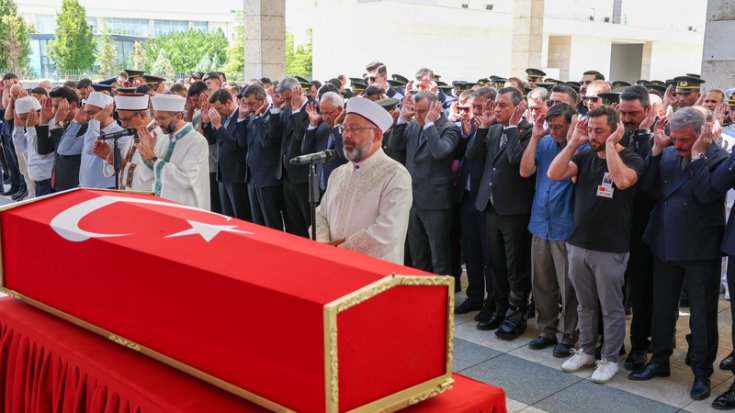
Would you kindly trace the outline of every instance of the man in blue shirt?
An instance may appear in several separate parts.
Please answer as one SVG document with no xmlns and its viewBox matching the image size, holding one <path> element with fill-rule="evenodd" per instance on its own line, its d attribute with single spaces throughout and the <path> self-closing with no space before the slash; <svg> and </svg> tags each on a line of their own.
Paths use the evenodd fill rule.
<svg viewBox="0 0 735 413">
<path fill-rule="evenodd" d="M 555 181 L 548 178 L 547 173 L 549 166 L 558 153 L 565 147 L 567 136 L 575 110 L 570 105 L 560 102 L 551 107 L 546 115 L 539 116 L 535 121 L 531 139 L 521 161 L 520 172 L 521 177 L 529 177 L 536 173 L 536 187 L 528 229 L 532 234 L 531 258 L 532 264 L 532 288 L 536 308 L 539 336 L 528 344 L 531 349 L 542 349 L 555 344 L 553 355 L 560 358 L 569 356 L 571 350 L 577 340 L 577 299 L 568 275 L 567 252 L 565 241 L 570 235 L 573 224 L 574 198 L 574 185 L 571 179 Z M 562 303 L 561 311 L 557 304 Z M 544 128 L 545 121 L 548 127 Z"/>
</svg>

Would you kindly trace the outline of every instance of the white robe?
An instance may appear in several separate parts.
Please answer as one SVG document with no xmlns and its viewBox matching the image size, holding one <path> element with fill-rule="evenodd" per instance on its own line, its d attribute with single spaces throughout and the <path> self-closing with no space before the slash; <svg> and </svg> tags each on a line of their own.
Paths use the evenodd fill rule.
<svg viewBox="0 0 735 413">
<path fill-rule="evenodd" d="M 143 159 L 140 154 L 136 149 L 130 162 L 126 163 L 120 172 L 120 184 L 118 188 L 128 190 L 153 192 L 154 176 L 150 174 L 141 173 L 142 168 L 145 168 Z M 154 151 L 157 157 L 161 157 L 164 155 L 168 145 L 167 139 L 158 139 Z M 121 150 L 121 156 L 124 161 L 136 140 L 130 138 Z M 103 168 L 103 173 L 106 177 L 114 176 L 114 165 L 105 162 Z M 157 127 L 151 131 L 152 135 L 165 138 L 165 136 L 159 127 Z M 152 120 L 147 126 L 149 127 L 156 121 Z M 126 183 L 131 182 L 129 186 Z M 129 177 L 132 173 L 132 178 Z"/>
<path fill-rule="evenodd" d="M 187 123 L 184 127 L 176 131 L 173 135 L 159 134 L 156 143 L 154 150 L 158 159 L 154 164 L 145 163 L 139 168 L 142 180 L 153 180 L 153 190 L 158 196 L 187 205 L 210 211 L 210 199 L 208 151 L 208 143 L 203 136 L 191 128 L 191 124 Z"/>
<path fill-rule="evenodd" d="M 316 212 L 317 241 L 326 243 L 344 238 L 345 242 L 339 245 L 340 247 L 399 264 L 404 263 L 404 248 L 412 199 L 411 177 L 404 166 L 392 159 L 380 149 L 369 158 L 358 164 L 350 162 L 339 167 L 333 171 L 329 178 L 327 189 Z"/>
</svg>

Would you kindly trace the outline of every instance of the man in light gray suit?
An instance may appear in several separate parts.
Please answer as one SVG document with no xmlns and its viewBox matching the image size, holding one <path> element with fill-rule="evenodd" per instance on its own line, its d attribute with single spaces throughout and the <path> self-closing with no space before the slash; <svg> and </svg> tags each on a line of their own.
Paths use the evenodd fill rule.
<svg viewBox="0 0 735 413">
<path fill-rule="evenodd" d="M 420 91 L 414 96 L 408 95 L 404 101 L 399 119 L 395 128 L 389 145 L 391 153 L 406 152 L 406 167 L 412 177 L 413 203 L 409 217 L 408 242 L 414 268 L 442 275 L 451 274 L 450 238 L 453 185 L 452 170 L 453 154 L 460 137 L 460 129 L 442 114 L 442 106 L 436 95 L 429 91 Z"/>
</svg>

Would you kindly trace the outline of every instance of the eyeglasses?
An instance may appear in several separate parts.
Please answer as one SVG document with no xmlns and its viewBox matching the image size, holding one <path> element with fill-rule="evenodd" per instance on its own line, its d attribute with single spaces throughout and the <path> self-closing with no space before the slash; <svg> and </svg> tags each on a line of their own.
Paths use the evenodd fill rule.
<svg viewBox="0 0 735 413">
<path fill-rule="evenodd" d="M 371 129 L 377 129 L 376 127 L 368 126 L 361 127 L 359 126 L 353 126 L 351 125 L 346 127 L 342 125 L 340 125 L 338 129 L 340 133 L 340 134 L 344 135 L 348 132 L 353 135 L 358 133 L 364 130 Z"/>
<path fill-rule="evenodd" d="M 585 96 L 581 98 L 583 99 L 581 100 L 585 101 L 589 101 L 593 103 L 594 103 L 598 102 L 599 98 L 598 96 Z"/>
<path fill-rule="evenodd" d="M 552 99 L 546 101 L 547 108 L 548 107 L 552 107 L 554 104 L 559 103 L 564 103 L 564 102 L 557 100 L 550 100 Z"/>
<path fill-rule="evenodd" d="M 466 112 L 469 112 L 471 109 L 471 107 L 459 107 L 459 110 Z"/>
</svg>

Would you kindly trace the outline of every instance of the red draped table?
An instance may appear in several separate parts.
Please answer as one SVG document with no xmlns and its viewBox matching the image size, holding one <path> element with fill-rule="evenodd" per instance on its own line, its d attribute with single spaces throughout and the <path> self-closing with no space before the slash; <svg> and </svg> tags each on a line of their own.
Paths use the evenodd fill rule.
<svg viewBox="0 0 735 413">
<path fill-rule="evenodd" d="M 88 412 L 122 413 L 149 412 L 266 412 L 262 408 L 156 361 L 120 346 L 102 337 L 8 297 L 0 298 L 0 406 L 5 413 Z M 455 385 L 452 390 L 402 411 L 411 413 L 428 412 L 506 413 L 504 390 L 455 374 Z"/>
</svg>

